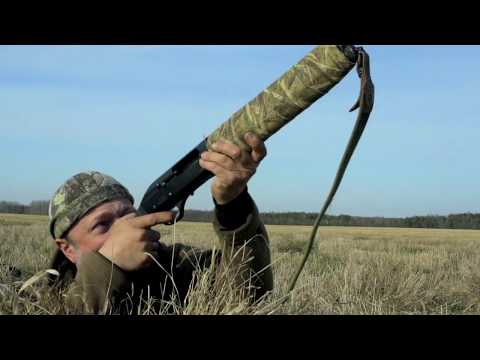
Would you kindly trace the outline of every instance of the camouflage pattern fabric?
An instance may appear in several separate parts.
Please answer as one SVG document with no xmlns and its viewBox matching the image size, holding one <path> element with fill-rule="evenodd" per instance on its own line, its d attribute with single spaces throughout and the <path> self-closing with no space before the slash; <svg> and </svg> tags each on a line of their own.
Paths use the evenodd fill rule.
<svg viewBox="0 0 480 360">
<path fill-rule="evenodd" d="M 59 239 L 81 218 L 89 211 L 104 202 L 122 199 L 128 199 L 133 205 L 134 201 L 132 196 L 126 188 L 113 178 L 107 175 L 97 172 L 82 172 L 67 180 L 55 193 L 50 202 L 49 210 L 50 224 L 49 226 L 51 235 L 55 239 Z"/>
<path fill-rule="evenodd" d="M 230 118 L 208 137 L 207 142 L 209 148 L 221 138 L 231 142 L 248 151 L 250 150 L 248 145 L 244 143 L 243 138 L 244 134 L 250 131 L 255 133 L 264 141 L 293 119 L 336 85 L 354 66 L 355 62 L 350 59 L 335 45 L 325 45 L 317 47 L 308 54 L 297 64 L 245 106 L 234 114 Z"/>
</svg>

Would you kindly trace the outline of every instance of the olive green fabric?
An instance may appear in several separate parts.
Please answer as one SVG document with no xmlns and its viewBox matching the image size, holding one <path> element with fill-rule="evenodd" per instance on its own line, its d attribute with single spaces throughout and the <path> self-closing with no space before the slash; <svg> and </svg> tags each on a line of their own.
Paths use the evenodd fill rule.
<svg viewBox="0 0 480 360">
<path fill-rule="evenodd" d="M 94 171 L 90 172 L 83 172 L 73 176 L 64 183 L 54 194 L 50 202 L 49 211 L 50 222 L 49 227 L 51 235 L 55 239 L 59 239 L 82 217 L 88 212 L 103 202 L 122 199 L 125 199 L 134 204 L 134 199 L 126 188 L 116 180 L 110 176 Z"/>
<path fill-rule="evenodd" d="M 220 251 L 204 250 L 180 244 L 173 246 L 165 246 L 160 250 L 157 260 L 161 266 L 155 264 L 147 269 L 134 272 L 125 272 L 96 251 L 83 256 L 77 270 L 71 268 L 61 276 L 72 277 L 72 271 L 76 273 L 68 288 L 67 301 L 75 313 L 100 314 L 118 313 L 123 314 L 134 313 L 141 298 L 148 292 L 150 296 L 167 301 L 175 294 L 177 299 L 183 303 L 198 267 L 208 268 L 212 265 L 219 269 L 225 266 L 236 269 L 236 274 L 233 280 L 240 286 L 246 287 L 251 278 L 249 293 L 254 301 L 273 289 L 273 277 L 270 265 L 270 253 L 268 235 L 259 217 L 258 210 L 255 205 L 243 225 L 237 229 L 228 231 L 220 226 L 216 218 L 213 225 L 220 242 Z"/>
<path fill-rule="evenodd" d="M 224 139 L 233 143 L 246 150 L 250 150 L 248 145 L 242 140 L 246 132 L 254 132 L 264 141 L 293 119 L 317 100 L 333 88 L 354 66 L 355 62 L 350 59 L 335 45 L 323 45 L 317 47 L 308 54 L 297 64 L 290 69 L 280 78 L 263 91 L 259 95 L 238 111 L 207 138 L 208 147 L 220 139 Z"/>
</svg>

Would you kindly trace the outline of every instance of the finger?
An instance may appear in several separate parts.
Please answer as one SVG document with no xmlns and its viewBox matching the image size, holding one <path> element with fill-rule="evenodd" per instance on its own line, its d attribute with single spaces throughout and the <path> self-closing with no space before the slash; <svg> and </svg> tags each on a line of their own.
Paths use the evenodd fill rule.
<svg viewBox="0 0 480 360">
<path fill-rule="evenodd" d="M 233 185 L 238 182 L 247 180 L 255 173 L 255 169 L 245 169 L 233 170 L 226 169 L 214 162 L 205 161 L 200 159 L 199 163 L 201 167 L 211 172 L 224 184 Z"/>
<path fill-rule="evenodd" d="M 128 220 L 131 225 L 138 228 L 142 228 L 146 229 L 159 224 L 164 224 L 168 223 L 173 222 L 176 213 L 169 211 L 166 212 L 159 212 L 135 217 Z"/>
<path fill-rule="evenodd" d="M 212 145 L 212 149 L 216 152 L 221 153 L 229 157 L 234 160 L 240 157 L 241 155 L 241 148 L 236 145 L 227 142 L 222 140 L 218 140 L 217 142 Z"/>
<path fill-rule="evenodd" d="M 217 163 L 200 159 L 199 161 L 199 165 L 203 168 L 211 172 L 216 176 L 220 178 L 224 178 L 229 172 L 229 171 L 218 164 Z"/>
<path fill-rule="evenodd" d="M 201 159 L 207 161 L 216 163 L 222 167 L 226 169 L 233 170 L 235 170 L 235 162 L 228 156 L 220 153 L 214 152 L 205 152 L 201 154 Z"/>
<path fill-rule="evenodd" d="M 263 160 L 266 156 L 267 155 L 267 151 L 264 143 L 258 136 L 253 133 L 248 132 L 250 133 L 245 134 L 244 138 L 247 144 L 251 146 L 252 150 L 251 156 L 253 160 L 257 163 L 258 163 Z"/>
<path fill-rule="evenodd" d="M 138 215 L 134 212 L 130 212 L 132 213 L 129 213 L 120 218 L 121 219 L 125 220 L 126 219 L 130 219 L 135 217 Z"/>
<path fill-rule="evenodd" d="M 250 170 L 234 171 L 228 170 L 220 166 L 216 163 L 201 160 L 200 164 L 204 169 L 208 170 L 214 174 L 219 182 L 217 183 L 224 187 L 233 186 L 246 181 L 251 177 L 255 170 Z"/>
</svg>

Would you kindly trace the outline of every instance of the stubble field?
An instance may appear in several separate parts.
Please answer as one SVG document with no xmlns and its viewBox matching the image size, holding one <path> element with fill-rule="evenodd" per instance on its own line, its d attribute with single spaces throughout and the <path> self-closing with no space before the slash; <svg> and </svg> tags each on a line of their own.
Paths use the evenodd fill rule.
<svg viewBox="0 0 480 360">
<path fill-rule="evenodd" d="M 290 280 L 302 257 L 311 228 L 307 226 L 267 226 L 270 239 L 275 286 L 274 294 L 262 304 L 253 309 L 245 308 L 227 313 L 318 314 L 480 314 L 480 231 L 470 230 L 448 230 L 338 227 L 321 227 L 314 250 L 297 284 L 297 288 L 290 301 L 280 306 L 277 301 L 285 295 Z M 47 303 L 29 295 L 27 291 L 19 292 L 25 281 L 48 268 L 49 260 L 54 250 L 53 241 L 49 239 L 46 216 L 37 216 L 0 214 L 0 314 L 45 314 L 66 313 L 57 307 L 49 308 Z M 162 234 L 162 241 L 189 244 L 204 248 L 210 248 L 216 245 L 216 238 L 211 224 L 181 222 L 174 226 L 157 228 Z M 43 279 L 39 279 L 33 286 L 41 286 Z M 188 313 L 204 313 L 199 309 Z"/>
</svg>

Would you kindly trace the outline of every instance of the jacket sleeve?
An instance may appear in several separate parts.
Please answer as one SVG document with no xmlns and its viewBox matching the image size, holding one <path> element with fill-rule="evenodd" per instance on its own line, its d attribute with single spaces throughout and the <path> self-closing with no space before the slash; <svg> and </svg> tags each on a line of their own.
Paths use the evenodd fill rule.
<svg viewBox="0 0 480 360">
<path fill-rule="evenodd" d="M 213 226 L 220 243 L 220 250 L 214 253 L 210 250 L 205 251 L 194 247 L 183 246 L 179 249 L 176 265 L 177 273 L 175 278 L 189 280 L 191 273 L 200 267 L 207 268 L 211 266 L 212 260 L 216 263 L 215 276 L 215 282 L 226 280 L 233 281 L 236 289 L 247 291 L 247 296 L 251 296 L 252 300 L 257 300 L 273 289 L 273 277 L 270 254 L 269 241 L 266 229 L 259 216 L 258 208 L 248 194 L 243 194 L 243 200 L 228 208 L 216 207 L 215 216 L 213 222 Z"/>
<path fill-rule="evenodd" d="M 234 229 L 228 228 L 219 222 L 218 216 L 215 216 L 213 223 L 214 229 L 219 239 L 221 247 L 221 264 L 220 268 L 232 267 L 235 274 L 234 281 L 240 286 L 246 287 L 251 286 L 252 293 L 254 300 L 258 299 L 268 292 L 273 290 L 273 274 L 271 266 L 271 259 L 268 234 L 259 216 L 259 212 L 255 203 L 251 199 L 252 205 L 250 211 L 243 224 Z"/>
<path fill-rule="evenodd" d="M 75 313 L 90 314 L 104 314 L 114 312 L 120 308 L 126 306 L 125 302 L 128 298 L 127 294 L 131 288 L 132 284 L 127 273 L 113 263 L 97 252 L 91 252 L 82 256 L 74 281 L 70 286 L 66 294 L 66 300 L 69 306 Z"/>
</svg>

